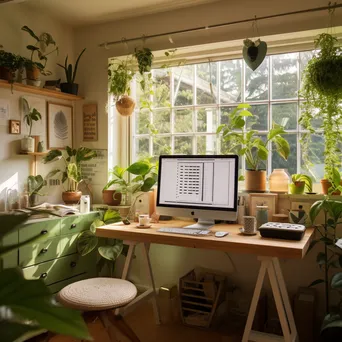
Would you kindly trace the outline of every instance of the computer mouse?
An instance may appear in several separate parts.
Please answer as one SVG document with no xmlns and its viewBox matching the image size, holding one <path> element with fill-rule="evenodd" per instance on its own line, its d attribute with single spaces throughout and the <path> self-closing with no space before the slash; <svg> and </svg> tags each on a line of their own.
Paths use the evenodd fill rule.
<svg viewBox="0 0 342 342">
<path fill-rule="evenodd" d="M 215 237 L 216 237 L 220 238 L 225 236 L 229 234 L 228 232 L 215 232 Z"/>
</svg>

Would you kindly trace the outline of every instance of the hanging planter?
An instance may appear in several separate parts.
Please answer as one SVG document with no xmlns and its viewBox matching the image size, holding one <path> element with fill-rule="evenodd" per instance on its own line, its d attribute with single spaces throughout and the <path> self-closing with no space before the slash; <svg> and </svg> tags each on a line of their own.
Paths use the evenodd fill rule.
<svg viewBox="0 0 342 342">
<path fill-rule="evenodd" d="M 122 115 L 124 116 L 128 116 L 132 115 L 133 112 L 136 104 L 133 98 L 127 95 L 122 95 L 119 100 L 117 100 L 115 104 L 116 106 L 117 111 Z"/>
<path fill-rule="evenodd" d="M 257 69 L 262 63 L 264 60 L 266 56 L 267 50 L 267 43 L 259 39 L 254 42 L 250 39 L 246 39 L 242 42 L 244 43 L 243 52 L 243 57 L 246 63 L 253 71 Z"/>
</svg>

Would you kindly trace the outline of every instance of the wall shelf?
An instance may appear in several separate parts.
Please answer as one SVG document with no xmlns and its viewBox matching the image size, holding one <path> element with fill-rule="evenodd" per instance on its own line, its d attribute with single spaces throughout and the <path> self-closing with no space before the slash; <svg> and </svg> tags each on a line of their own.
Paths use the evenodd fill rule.
<svg viewBox="0 0 342 342">
<path fill-rule="evenodd" d="M 84 99 L 83 97 L 64 93 L 53 90 L 37 87 L 32 86 L 19 83 L 15 83 L 11 84 L 7 82 L 9 81 L 4 80 L 0 80 L 0 88 L 4 88 L 11 89 L 12 84 L 13 86 L 13 90 L 29 93 L 44 96 L 51 97 L 63 100 L 74 101 L 78 101 Z"/>
</svg>

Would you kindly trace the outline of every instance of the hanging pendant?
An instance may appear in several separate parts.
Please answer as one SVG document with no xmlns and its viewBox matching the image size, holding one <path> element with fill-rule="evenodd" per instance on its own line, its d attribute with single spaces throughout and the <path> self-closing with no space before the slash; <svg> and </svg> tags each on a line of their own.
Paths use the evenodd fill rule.
<svg viewBox="0 0 342 342">
<path fill-rule="evenodd" d="M 254 42 L 253 41 L 249 39 L 245 39 L 244 42 L 243 53 L 243 57 L 246 63 L 253 71 L 257 69 L 265 59 L 267 51 L 267 43 L 259 39 Z"/>
</svg>

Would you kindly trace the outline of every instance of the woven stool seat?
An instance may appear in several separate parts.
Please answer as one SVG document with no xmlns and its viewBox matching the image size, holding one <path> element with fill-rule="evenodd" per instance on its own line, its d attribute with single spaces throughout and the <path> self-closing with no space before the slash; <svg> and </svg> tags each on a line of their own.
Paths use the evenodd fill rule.
<svg viewBox="0 0 342 342">
<path fill-rule="evenodd" d="M 84 311 L 98 311 L 107 310 L 123 306 L 132 301 L 137 296 L 137 289 L 134 284 L 128 281 L 120 279 L 98 277 L 100 278 L 92 278 L 72 283 L 61 290 L 58 295 L 58 301 L 67 307 Z"/>
</svg>

